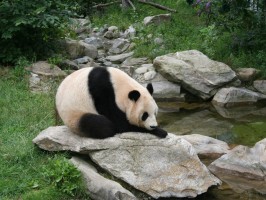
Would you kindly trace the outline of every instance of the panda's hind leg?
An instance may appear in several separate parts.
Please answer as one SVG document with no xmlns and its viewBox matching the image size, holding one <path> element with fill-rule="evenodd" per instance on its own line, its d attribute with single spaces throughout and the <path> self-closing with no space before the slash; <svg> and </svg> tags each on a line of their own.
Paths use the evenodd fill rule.
<svg viewBox="0 0 266 200">
<path fill-rule="evenodd" d="M 80 118 L 79 125 L 79 129 L 82 134 L 83 135 L 87 137 L 101 139 L 111 137 L 115 135 L 115 127 L 113 123 L 103 115 L 91 114 L 85 114 Z"/>
</svg>

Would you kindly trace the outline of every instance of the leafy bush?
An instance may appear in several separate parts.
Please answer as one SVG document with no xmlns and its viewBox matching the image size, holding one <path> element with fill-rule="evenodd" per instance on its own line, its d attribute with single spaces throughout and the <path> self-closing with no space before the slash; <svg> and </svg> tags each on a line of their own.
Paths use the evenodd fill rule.
<svg viewBox="0 0 266 200">
<path fill-rule="evenodd" d="M 41 58 L 54 51 L 55 46 L 53 42 L 64 34 L 64 30 L 67 28 L 67 24 L 69 17 L 77 7 L 73 5 L 68 4 L 68 1 L 59 0 L 51 1 L 42 1 L 34 0 L 30 1 L 24 0 L 1 0 L 0 5 L 0 63 L 7 63 L 9 62 L 14 63 L 18 57 L 23 56 L 30 58 L 34 56 Z"/>
</svg>

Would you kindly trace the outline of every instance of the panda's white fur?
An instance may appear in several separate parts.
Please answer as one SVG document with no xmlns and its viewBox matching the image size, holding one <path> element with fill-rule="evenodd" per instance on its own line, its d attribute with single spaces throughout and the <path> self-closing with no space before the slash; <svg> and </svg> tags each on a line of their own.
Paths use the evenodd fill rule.
<svg viewBox="0 0 266 200">
<path fill-rule="evenodd" d="M 73 132 L 90 137 L 103 138 L 111 136 L 122 131 L 131 131 L 152 132 L 160 137 L 165 137 L 167 133 L 157 127 L 156 114 L 157 116 L 158 109 L 157 105 L 148 90 L 121 70 L 109 67 L 104 69 L 94 68 L 83 68 L 71 74 L 63 80 L 58 89 L 56 96 L 56 105 L 58 113 L 63 121 Z M 101 136 L 105 130 L 100 131 L 97 136 L 92 133 L 83 133 L 87 131 L 85 129 L 82 134 L 81 128 L 81 118 L 86 115 L 87 116 L 93 116 L 93 120 L 91 122 L 89 118 L 84 118 L 83 127 L 92 126 L 99 126 L 99 129 L 104 128 L 101 126 L 107 125 L 100 122 L 106 121 L 96 117 L 100 115 L 104 116 L 114 124 L 114 133 Z M 140 95 L 136 100 L 128 98 L 131 91 L 137 91 Z M 95 106 L 95 102 L 100 98 L 104 105 L 99 105 Z M 143 114 L 148 112 L 148 117 L 143 121 Z M 115 102 L 111 102 L 113 98 L 108 98 L 114 93 Z M 95 94 L 90 93 L 92 87 Z M 120 128 L 120 120 L 123 127 Z M 125 125 L 128 121 L 130 124 Z M 97 109 L 102 111 L 99 113 Z M 105 102 L 105 99 L 110 102 Z M 101 78 L 94 78 L 98 76 Z M 113 88 L 113 92 L 112 90 L 108 88 Z M 122 116 L 124 112 L 125 117 Z"/>
</svg>

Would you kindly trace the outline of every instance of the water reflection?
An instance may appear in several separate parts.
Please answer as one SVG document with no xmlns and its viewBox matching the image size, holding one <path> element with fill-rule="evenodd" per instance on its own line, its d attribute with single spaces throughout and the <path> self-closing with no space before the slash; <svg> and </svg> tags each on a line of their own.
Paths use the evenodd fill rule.
<svg viewBox="0 0 266 200">
<path fill-rule="evenodd" d="M 230 145 L 243 144 L 241 145 L 253 146 L 258 141 L 266 137 L 266 107 L 246 106 L 244 107 L 228 108 L 213 106 L 209 104 L 189 105 L 180 105 L 176 103 L 158 103 L 161 111 L 158 116 L 158 121 L 161 126 L 168 131 L 178 135 L 195 134 L 199 134 L 213 137 L 226 142 Z"/>
</svg>

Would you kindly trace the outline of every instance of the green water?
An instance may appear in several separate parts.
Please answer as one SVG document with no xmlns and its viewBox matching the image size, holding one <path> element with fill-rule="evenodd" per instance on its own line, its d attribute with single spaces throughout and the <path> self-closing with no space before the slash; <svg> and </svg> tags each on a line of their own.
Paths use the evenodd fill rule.
<svg viewBox="0 0 266 200">
<path fill-rule="evenodd" d="M 179 135 L 194 134 L 199 134 L 209 136 L 226 142 L 230 145 L 244 145 L 252 147 L 257 142 L 265 138 L 266 136 L 266 107 L 250 107 L 232 108 L 224 109 L 218 113 L 214 107 L 206 104 L 197 106 L 194 104 L 192 108 L 188 105 L 178 108 L 179 105 L 174 103 L 159 103 L 160 111 L 161 111 L 158 116 L 158 121 L 161 127 L 172 133 Z"/>
<path fill-rule="evenodd" d="M 209 104 L 190 104 L 180 105 L 176 103 L 158 103 L 160 108 L 160 112 L 158 116 L 158 121 L 161 127 L 168 131 L 177 135 L 198 134 L 209 136 L 226 142 L 233 147 L 237 145 L 243 145 L 253 147 L 255 143 L 265 138 L 266 138 L 266 107 L 257 107 L 253 106 L 234 108 L 216 108 Z M 244 180 L 245 183 L 237 177 L 233 178 L 232 182 L 232 178 L 228 182 L 225 178 L 222 185 L 218 187 L 211 188 L 205 193 L 194 199 L 201 200 L 236 200 L 240 199 L 247 200 L 266 200 L 266 193 L 261 194 L 260 192 L 261 183 L 254 183 L 254 185 L 258 185 L 258 188 L 249 185 L 250 180 Z M 206 159 L 201 161 L 207 166 L 213 161 Z"/>
</svg>

